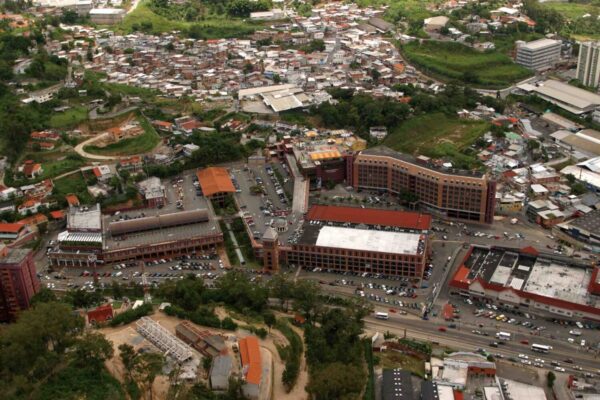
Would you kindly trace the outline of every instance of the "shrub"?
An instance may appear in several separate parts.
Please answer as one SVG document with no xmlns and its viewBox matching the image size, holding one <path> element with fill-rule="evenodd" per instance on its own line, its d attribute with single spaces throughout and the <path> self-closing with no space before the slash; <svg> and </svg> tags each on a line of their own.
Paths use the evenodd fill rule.
<svg viewBox="0 0 600 400">
<path fill-rule="evenodd" d="M 150 315 L 153 311 L 152 304 L 145 304 L 135 309 L 131 309 L 119 314 L 112 319 L 109 324 L 110 326 L 114 327 L 127 324 L 139 319 L 144 316 Z"/>
</svg>

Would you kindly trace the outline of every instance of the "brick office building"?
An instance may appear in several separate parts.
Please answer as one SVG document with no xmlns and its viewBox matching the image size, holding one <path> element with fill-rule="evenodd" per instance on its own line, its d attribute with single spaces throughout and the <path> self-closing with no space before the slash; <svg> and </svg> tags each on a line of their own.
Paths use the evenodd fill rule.
<svg viewBox="0 0 600 400">
<path fill-rule="evenodd" d="M 4 245 L 0 245 L 0 322 L 7 322 L 15 320 L 19 312 L 30 307 L 30 298 L 40 290 L 40 283 L 36 275 L 36 271 L 33 259 L 33 253 L 31 249 L 10 249 Z"/>
<path fill-rule="evenodd" d="M 288 264 L 311 268 L 316 267 L 341 271 L 365 272 L 401 276 L 420 280 L 429 254 L 429 241 L 428 232 L 431 226 L 431 216 L 419 213 L 329 206 L 313 206 L 307 214 L 303 232 L 297 243 L 289 247 L 281 248 L 281 256 Z"/>
<path fill-rule="evenodd" d="M 361 151 L 355 158 L 353 169 L 353 186 L 359 190 L 370 190 L 382 192 L 387 192 L 397 195 L 407 192 L 416 195 L 417 203 L 431 212 L 448 218 L 485 223 L 492 223 L 494 215 L 496 183 L 488 178 L 486 174 L 480 172 L 459 170 L 434 166 L 426 158 L 416 159 L 409 155 L 398 153 L 384 146 L 380 146 Z"/>
</svg>

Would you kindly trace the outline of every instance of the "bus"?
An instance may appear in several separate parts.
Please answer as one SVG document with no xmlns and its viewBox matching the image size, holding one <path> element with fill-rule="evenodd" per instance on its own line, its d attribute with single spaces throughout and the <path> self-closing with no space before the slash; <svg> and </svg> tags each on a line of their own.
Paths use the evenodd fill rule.
<svg viewBox="0 0 600 400">
<path fill-rule="evenodd" d="M 537 344 L 532 344 L 531 349 L 533 351 L 544 353 L 548 353 L 551 349 L 552 351 L 552 346 Z"/>
<path fill-rule="evenodd" d="M 511 339 L 511 333 L 501 331 L 496 333 L 496 338 L 503 341 L 510 341 Z"/>
<path fill-rule="evenodd" d="M 375 318 L 377 319 L 388 320 L 389 318 L 389 317 L 388 313 L 382 312 L 376 312 L 375 314 Z"/>
</svg>

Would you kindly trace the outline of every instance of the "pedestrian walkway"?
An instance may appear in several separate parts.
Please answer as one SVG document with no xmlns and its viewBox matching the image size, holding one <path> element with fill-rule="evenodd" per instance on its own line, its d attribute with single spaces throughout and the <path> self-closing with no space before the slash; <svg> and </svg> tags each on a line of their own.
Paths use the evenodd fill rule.
<svg viewBox="0 0 600 400">
<path fill-rule="evenodd" d="M 306 213 L 308 208 L 309 182 L 306 180 L 304 178 L 300 172 L 296 164 L 295 158 L 292 155 L 288 154 L 286 156 L 288 162 L 287 163 L 290 168 L 294 181 L 292 209 L 293 212 L 297 212 L 302 214 Z"/>
</svg>

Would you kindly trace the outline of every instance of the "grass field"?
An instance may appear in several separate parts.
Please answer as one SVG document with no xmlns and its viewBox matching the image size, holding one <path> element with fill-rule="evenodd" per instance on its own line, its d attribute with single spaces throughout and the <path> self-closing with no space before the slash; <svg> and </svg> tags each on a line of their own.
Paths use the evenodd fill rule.
<svg viewBox="0 0 600 400">
<path fill-rule="evenodd" d="M 492 88 L 504 88 L 531 75 L 530 71 L 516 64 L 506 55 L 496 51 L 483 53 L 456 42 L 442 42 L 426 41 L 421 44 L 413 42 L 401 46 L 401 51 L 406 58 L 425 74 L 444 81 L 457 80 L 477 87 Z"/>
<path fill-rule="evenodd" d="M 535 32 L 516 32 L 512 34 L 501 35 L 503 34 L 496 34 L 491 38 L 496 47 L 496 50 L 501 53 L 506 54 L 515 49 L 515 41 L 520 40 L 528 42 L 534 40 L 538 39 L 543 38 L 543 35 Z"/>
<path fill-rule="evenodd" d="M 159 143 L 160 138 L 157 132 L 145 118 L 139 118 L 140 124 L 144 130 L 144 133 L 136 137 L 124 139 L 118 142 L 110 144 L 104 147 L 100 147 L 91 145 L 84 147 L 84 150 L 92 154 L 121 156 L 146 153 L 154 148 Z"/>
<path fill-rule="evenodd" d="M 54 181 L 53 180 L 55 193 L 57 197 L 63 198 L 68 194 L 76 194 L 82 204 L 90 204 L 93 200 L 92 196 L 88 193 L 87 188 L 87 184 L 81 173 L 77 173 Z"/>
<path fill-rule="evenodd" d="M 72 171 L 79 168 L 85 164 L 84 160 L 65 159 L 58 161 L 54 161 L 42 164 L 43 172 L 41 179 L 53 178 L 67 172 Z"/>
<path fill-rule="evenodd" d="M 64 128 L 73 127 L 77 125 L 86 120 L 87 120 L 88 116 L 87 109 L 84 107 L 74 107 L 64 112 L 53 114 L 51 118 L 49 123 L 51 128 L 58 129 Z"/>
<path fill-rule="evenodd" d="M 385 352 L 377 353 L 374 355 L 379 358 L 379 366 L 385 369 L 392 368 L 390 369 L 399 368 L 410 371 L 412 374 L 423 377 L 425 374 L 425 365 L 423 361 L 415 357 L 410 356 L 397 351 L 390 350 Z"/>
<path fill-rule="evenodd" d="M 146 25 L 151 24 L 150 32 L 157 34 L 176 30 L 185 31 L 189 31 L 195 26 L 202 27 L 194 30 L 199 38 L 208 39 L 229 38 L 247 35 L 251 33 L 255 30 L 261 28 L 261 24 L 252 23 L 248 23 L 239 19 L 228 18 L 225 16 L 216 16 L 208 18 L 200 22 L 191 22 L 171 20 L 155 13 L 148 7 L 147 0 L 142 0 L 138 5 L 134 11 L 126 15 L 123 21 L 117 28 L 120 32 L 129 33 L 134 31 L 134 26 L 140 26 L 143 21 Z"/>
<path fill-rule="evenodd" d="M 386 137 L 383 144 L 397 151 L 412 154 L 421 154 L 432 157 L 450 157 L 457 166 L 470 168 L 476 166 L 477 162 L 474 157 L 463 153 L 463 150 L 469 146 L 489 130 L 489 123 L 482 121 L 472 121 L 449 117 L 442 113 L 434 113 L 417 116 L 403 123 Z"/>
<path fill-rule="evenodd" d="M 558 12 L 564 16 L 568 19 L 573 20 L 581 17 L 586 14 L 593 14 L 597 15 L 600 14 L 600 7 L 592 4 L 586 4 L 570 2 L 545 2 L 540 4 L 541 6 L 552 9 Z"/>
</svg>

